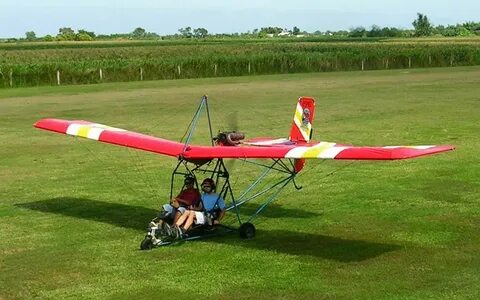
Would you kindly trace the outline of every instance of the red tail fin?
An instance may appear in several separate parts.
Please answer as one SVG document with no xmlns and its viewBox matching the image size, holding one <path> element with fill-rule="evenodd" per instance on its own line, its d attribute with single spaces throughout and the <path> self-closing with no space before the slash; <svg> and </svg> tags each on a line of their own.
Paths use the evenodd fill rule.
<svg viewBox="0 0 480 300">
<path fill-rule="evenodd" d="M 309 142 L 312 136 L 313 130 L 312 124 L 314 119 L 315 109 L 315 102 L 313 98 L 309 97 L 300 97 L 297 103 L 295 111 L 291 129 L 290 131 L 289 140 L 295 142 Z M 303 168 L 305 163 L 305 159 L 295 159 L 294 170 L 296 173 L 300 172 Z"/>
<path fill-rule="evenodd" d="M 300 97 L 297 103 L 292 125 L 290 132 L 289 140 L 296 142 L 309 142 L 313 132 L 312 126 L 314 118 L 315 108 L 315 100 L 310 97 Z"/>
</svg>

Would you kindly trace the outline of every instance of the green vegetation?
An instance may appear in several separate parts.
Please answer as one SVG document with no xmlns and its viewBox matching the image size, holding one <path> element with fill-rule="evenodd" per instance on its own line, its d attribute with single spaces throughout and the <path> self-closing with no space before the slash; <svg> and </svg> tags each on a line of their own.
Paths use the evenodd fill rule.
<svg viewBox="0 0 480 300">
<path fill-rule="evenodd" d="M 291 73 L 409 68 L 473 65 L 480 64 L 480 39 L 451 40 L 397 41 L 385 41 L 375 40 L 367 42 L 324 42 L 320 39 L 311 39 L 300 42 L 295 39 L 274 40 L 268 43 L 262 40 L 240 41 L 223 41 L 207 40 L 203 42 L 188 41 L 158 42 L 89 43 L 31 44 L 7 45 L 0 46 L 0 87 L 20 87 L 25 86 L 82 84 L 90 83 L 147 80 L 213 77 Z M 69 30 L 64 30 L 67 35 Z"/>
<path fill-rule="evenodd" d="M 480 118 L 480 67 L 449 68 L 275 75 L 66 86 L 5 89 L 0 93 L 0 249 L 0 298 L 46 299 L 76 298 L 89 299 L 199 298 L 228 299 L 264 298 L 299 299 L 307 298 L 392 299 L 477 299 L 480 295 L 480 245 L 479 224 L 480 167 L 478 161 Z M 248 136 L 285 136 L 289 129 L 295 100 L 303 94 L 317 98 L 316 139 L 361 145 L 434 144 L 455 144 L 457 151 L 408 161 L 379 162 L 309 161 L 297 180 L 304 188 L 298 192 L 291 186 L 257 221 L 257 238 L 243 241 L 234 235 L 187 243 L 146 252 L 138 250 L 146 225 L 169 194 L 169 179 L 175 159 L 37 130 L 31 124 L 43 117 L 84 119 L 176 140 L 182 136 L 203 93 L 209 94 L 214 129 L 225 129 L 230 112 L 238 111 L 239 128 Z M 253 169 L 238 161 L 231 181 L 240 186 L 252 177 Z M 206 136 L 206 128 L 198 132 L 198 138 Z M 230 215 L 225 222 L 234 222 Z"/>
<path fill-rule="evenodd" d="M 433 30 L 433 26 L 430 23 L 427 16 L 420 13 L 419 12 L 417 18 L 412 24 L 415 29 L 415 36 L 428 36 L 432 35 Z"/>
</svg>

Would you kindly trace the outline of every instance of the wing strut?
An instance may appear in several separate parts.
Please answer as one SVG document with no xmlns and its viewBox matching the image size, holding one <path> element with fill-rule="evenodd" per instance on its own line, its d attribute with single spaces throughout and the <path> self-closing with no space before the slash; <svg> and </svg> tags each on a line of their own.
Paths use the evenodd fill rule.
<svg viewBox="0 0 480 300">
<path fill-rule="evenodd" d="M 200 103 L 196 111 L 192 120 L 188 126 L 186 131 L 184 135 L 180 141 L 181 144 L 186 134 L 187 136 L 182 153 L 186 153 L 185 152 L 188 148 L 196 128 L 199 119 L 204 106 L 206 111 L 209 129 L 210 136 L 211 146 L 214 146 L 213 137 L 210 114 L 209 113 L 208 102 L 208 98 L 205 94 L 201 99 Z"/>
</svg>

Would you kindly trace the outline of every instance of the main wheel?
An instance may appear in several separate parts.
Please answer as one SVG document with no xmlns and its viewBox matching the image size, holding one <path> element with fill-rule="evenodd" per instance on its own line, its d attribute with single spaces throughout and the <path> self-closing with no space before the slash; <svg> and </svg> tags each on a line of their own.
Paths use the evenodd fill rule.
<svg viewBox="0 0 480 300">
<path fill-rule="evenodd" d="M 255 226 L 251 223 L 247 222 L 242 224 L 239 229 L 240 236 L 245 239 L 250 239 L 254 237 L 255 235 Z"/>
<path fill-rule="evenodd" d="M 140 245 L 140 249 L 143 250 L 150 250 L 154 247 L 153 246 L 152 236 L 148 235 L 146 235 L 144 239 L 142 241 Z"/>
</svg>

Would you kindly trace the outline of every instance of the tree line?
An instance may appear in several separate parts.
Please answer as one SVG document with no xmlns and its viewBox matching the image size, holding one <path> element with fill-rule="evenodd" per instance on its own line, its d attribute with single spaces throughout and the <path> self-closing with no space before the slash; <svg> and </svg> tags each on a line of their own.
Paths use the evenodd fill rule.
<svg viewBox="0 0 480 300">
<path fill-rule="evenodd" d="M 189 26 L 179 29 L 176 34 L 162 36 L 153 32 L 147 32 L 144 28 L 138 27 L 129 33 L 102 34 L 96 35 L 94 32 L 81 29 L 76 32 L 71 27 L 62 27 L 56 36 L 48 35 L 41 37 L 37 37 L 34 31 L 29 31 L 25 33 L 25 37 L 19 40 L 34 41 L 84 41 L 103 40 L 126 39 L 140 40 L 177 39 L 203 39 L 208 37 L 219 38 L 234 38 L 238 37 L 247 38 L 258 38 L 287 36 L 285 37 L 316 36 L 350 38 L 359 38 L 406 37 L 417 37 L 440 36 L 448 37 L 463 36 L 480 36 L 480 22 L 469 22 L 453 25 L 440 25 L 434 26 L 425 14 L 417 13 L 417 17 L 412 23 L 414 29 L 403 29 L 392 27 L 382 27 L 374 25 L 367 29 L 361 26 L 347 30 L 306 32 L 295 26 L 291 29 L 276 27 L 264 27 L 243 33 L 234 33 L 210 34 L 206 28 L 193 28 Z M 16 41 L 19 39 L 7 39 L 10 41 Z"/>
</svg>

